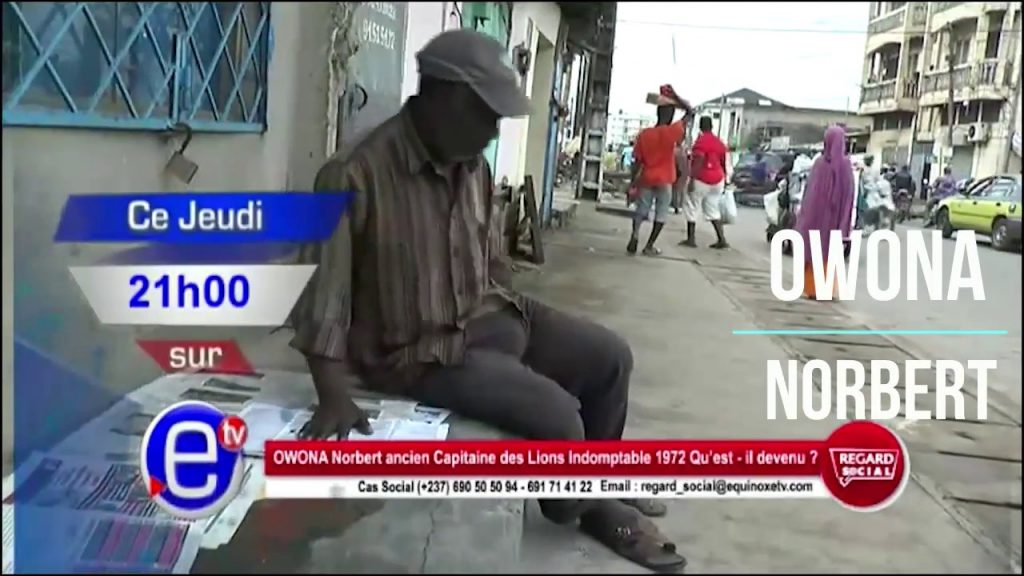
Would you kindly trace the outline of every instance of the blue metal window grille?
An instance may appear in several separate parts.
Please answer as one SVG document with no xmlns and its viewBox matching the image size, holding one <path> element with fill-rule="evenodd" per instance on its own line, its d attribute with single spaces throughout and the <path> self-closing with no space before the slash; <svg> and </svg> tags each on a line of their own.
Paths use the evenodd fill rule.
<svg viewBox="0 0 1024 576">
<path fill-rule="evenodd" d="M 59 126 L 124 129 L 163 130 L 182 121 L 197 131 L 262 132 L 266 125 L 267 93 L 267 66 L 270 53 L 270 2 L 3 2 L 3 126 Z"/>
</svg>

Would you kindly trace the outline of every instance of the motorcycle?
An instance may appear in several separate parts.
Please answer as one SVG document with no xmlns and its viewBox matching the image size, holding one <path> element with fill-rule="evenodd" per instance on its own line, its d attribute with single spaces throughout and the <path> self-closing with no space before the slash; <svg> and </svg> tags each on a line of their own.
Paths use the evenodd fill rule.
<svg viewBox="0 0 1024 576">
<path fill-rule="evenodd" d="M 864 230 L 868 234 L 875 230 L 886 228 L 894 230 L 896 225 L 897 215 L 897 206 L 888 183 L 883 180 L 879 184 L 877 192 L 868 195 L 866 199 L 867 209 L 864 215 Z"/>
<path fill-rule="evenodd" d="M 781 230 L 791 229 L 795 226 L 806 178 L 806 173 L 795 174 L 791 173 L 788 177 L 779 181 L 775 190 L 763 196 L 763 200 L 768 224 L 766 231 L 766 241 L 770 244 L 775 234 Z M 790 248 L 788 245 L 783 247 L 784 253 L 789 253 Z"/>
</svg>

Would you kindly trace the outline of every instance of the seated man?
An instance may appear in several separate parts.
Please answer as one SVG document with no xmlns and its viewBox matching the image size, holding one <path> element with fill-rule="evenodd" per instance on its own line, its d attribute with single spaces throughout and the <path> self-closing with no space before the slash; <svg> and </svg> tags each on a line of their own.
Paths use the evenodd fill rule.
<svg viewBox="0 0 1024 576">
<path fill-rule="evenodd" d="M 420 90 L 399 112 L 369 134 L 349 155 L 332 157 L 316 175 L 317 191 L 354 191 L 353 201 L 329 242 L 303 250 L 306 261 L 319 266 L 290 317 L 295 333 L 292 345 L 305 355 L 320 400 L 315 414 L 302 430 L 302 437 L 346 436 L 352 429 L 366 433 L 370 425 L 347 391 L 350 370 L 378 391 L 405 395 L 427 404 L 448 409 L 529 439 L 621 440 L 625 423 L 632 356 L 628 344 L 608 329 L 512 292 L 495 283 L 498 232 L 490 226 L 497 220 L 492 175 L 481 153 L 498 132 L 499 118 L 527 115 L 529 104 L 517 86 L 514 72 L 502 63 L 503 47 L 492 39 L 466 28 L 437 35 L 418 55 Z M 677 569 L 687 563 L 643 515 L 662 515 L 666 509 L 649 501 L 542 501 L 540 507 L 546 518 L 559 523 L 579 522 L 580 528 L 626 558 L 653 569 Z"/>
</svg>

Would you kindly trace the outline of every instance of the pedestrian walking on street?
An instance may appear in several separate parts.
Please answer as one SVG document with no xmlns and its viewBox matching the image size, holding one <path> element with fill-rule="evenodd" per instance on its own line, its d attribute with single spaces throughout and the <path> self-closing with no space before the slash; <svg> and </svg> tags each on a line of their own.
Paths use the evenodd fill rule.
<svg viewBox="0 0 1024 576">
<path fill-rule="evenodd" d="M 884 177 L 874 169 L 874 155 L 866 155 L 863 159 L 864 165 L 860 172 L 859 187 L 857 194 L 856 220 L 854 226 L 857 230 L 861 228 L 865 225 L 865 217 L 868 212 L 868 199 L 877 193 L 878 188 Z"/>
<path fill-rule="evenodd" d="M 826 130 L 824 138 L 824 152 L 814 161 L 798 218 L 796 228 L 803 238 L 804 250 L 804 297 L 811 299 L 818 298 L 811 258 L 811 235 L 820 235 L 822 256 L 827 259 L 831 232 L 840 231 L 844 239 L 848 238 L 851 228 L 855 198 L 855 187 L 853 169 L 849 158 L 845 152 L 845 130 L 839 126 L 832 126 Z"/>
<path fill-rule="evenodd" d="M 710 222 L 716 233 L 717 241 L 709 247 L 716 249 L 728 248 L 721 216 L 721 201 L 727 173 L 726 160 L 728 153 L 727 146 L 712 132 L 712 119 L 708 116 L 702 116 L 699 122 L 700 134 L 695 141 L 691 150 L 691 164 L 690 175 L 683 201 L 684 214 L 687 220 L 687 237 L 679 244 L 683 246 L 696 247 L 695 233 L 698 216 Z"/>
<path fill-rule="evenodd" d="M 675 214 L 680 214 L 683 210 L 684 199 L 690 176 L 690 167 L 691 161 L 689 149 L 684 141 L 677 149 L 676 161 L 677 171 L 677 177 L 676 181 L 673 185 L 673 195 L 671 205 Z"/>
<path fill-rule="evenodd" d="M 620 159 L 619 160 L 621 168 L 626 171 L 630 171 L 633 163 L 634 142 L 630 141 L 623 149 L 620 155 Z"/>
<path fill-rule="evenodd" d="M 504 45 L 471 29 L 454 29 L 435 37 L 417 54 L 420 76 L 419 90 L 396 115 L 385 121 L 349 151 L 332 157 L 318 172 L 314 188 L 321 193 L 352 191 L 352 201 L 329 241 L 303 249 L 303 262 L 319 265 L 288 319 L 296 332 L 290 344 L 305 355 L 319 401 L 312 417 L 299 434 L 305 438 L 348 437 L 350 431 L 371 432 L 366 414 L 355 403 L 348 388 L 353 373 L 374 391 L 402 395 L 431 406 L 440 407 L 531 440 L 621 441 L 626 420 L 633 359 L 630 347 L 617 333 L 586 319 L 572 316 L 501 286 L 498 281 L 508 268 L 496 246 L 499 236 L 493 177 L 482 152 L 497 133 L 500 118 L 526 116 L 530 105 L 518 87 L 515 73 L 503 63 Z M 574 525 L 620 555 L 647 568 L 662 571 L 684 568 L 686 560 L 646 516 L 666 514 L 665 504 L 650 500 L 548 500 L 539 502 L 543 516 L 557 523 Z"/>
<path fill-rule="evenodd" d="M 658 105 L 657 110 L 657 124 L 640 132 L 635 141 L 634 149 L 633 180 L 640 189 L 633 220 L 631 237 L 627 245 L 627 253 L 636 254 L 642 225 L 647 219 L 653 206 L 655 214 L 651 233 L 643 250 L 644 255 L 655 256 L 661 253 L 655 244 L 667 220 L 672 196 L 672 187 L 678 176 L 676 165 L 676 151 L 685 134 L 685 118 L 673 123 L 677 108 L 690 109 L 689 104 L 677 96 L 669 86 L 662 86 L 661 97 L 675 102 Z"/>
</svg>

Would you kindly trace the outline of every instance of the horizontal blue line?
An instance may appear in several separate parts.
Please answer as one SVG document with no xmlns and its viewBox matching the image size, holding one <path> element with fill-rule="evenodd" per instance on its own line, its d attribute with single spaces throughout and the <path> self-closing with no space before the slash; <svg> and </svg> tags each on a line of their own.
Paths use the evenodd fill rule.
<svg viewBox="0 0 1024 576">
<path fill-rule="evenodd" d="M 797 336 L 820 335 L 852 335 L 862 336 L 877 335 L 938 335 L 961 336 L 973 335 L 978 336 L 991 336 L 1008 335 L 1008 330 L 910 330 L 892 329 L 888 330 L 836 329 L 784 329 L 770 330 L 733 330 L 733 335 L 778 335 Z"/>
</svg>

